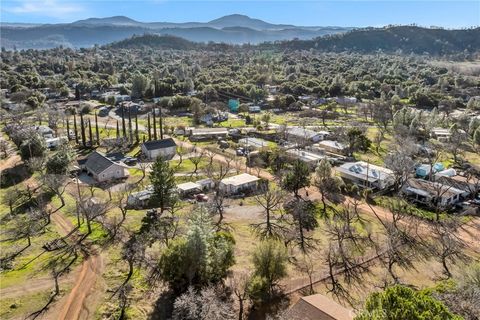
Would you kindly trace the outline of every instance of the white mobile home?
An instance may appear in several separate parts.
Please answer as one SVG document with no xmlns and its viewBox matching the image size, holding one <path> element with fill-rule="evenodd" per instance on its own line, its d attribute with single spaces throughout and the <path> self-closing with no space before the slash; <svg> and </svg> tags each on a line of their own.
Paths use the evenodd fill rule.
<svg viewBox="0 0 480 320">
<path fill-rule="evenodd" d="M 378 189 L 380 190 L 388 188 L 394 184 L 394 178 L 392 170 L 361 161 L 357 162 L 352 162 L 346 163 L 338 167 L 335 167 L 335 171 L 339 173 L 342 178 L 361 187 L 366 188 Z"/>
<path fill-rule="evenodd" d="M 242 192 L 255 191 L 257 188 L 260 180 L 258 177 L 246 173 L 226 178 L 220 181 L 219 189 L 227 194 L 234 194 Z"/>
</svg>

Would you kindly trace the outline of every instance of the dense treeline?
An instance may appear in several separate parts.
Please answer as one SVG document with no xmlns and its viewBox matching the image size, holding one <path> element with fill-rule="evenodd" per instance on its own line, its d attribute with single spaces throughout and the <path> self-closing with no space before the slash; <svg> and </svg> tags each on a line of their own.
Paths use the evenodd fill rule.
<svg viewBox="0 0 480 320">
<path fill-rule="evenodd" d="M 386 54 L 326 53 L 299 51 L 280 53 L 256 50 L 252 47 L 236 48 L 225 46 L 224 50 L 171 50 L 161 50 L 145 47 L 138 49 L 99 48 L 76 50 L 60 48 L 43 51 L 28 50 L 15 52 L 3 50 L 1 57 L 0 86 L 11 91 L 10 101 L 24 103 L 33 108 L 40 106 L 46 101 L 42 87 L 66 97 L 74 87 L 79 95 L 89 94 L 94 90 L 103 90 L 115 86 L 124 94 L 129 94 L 136 98 L 147 99 L 184 94 L 195 91 L 195 95 L 206 102 L 225 101 L 229 98 L 239 98 L 243 101 L 259 100 L 267 96 L 266 84 L 278 86 L 279 95 L 271 103 L 272 107 L 286 108 L 297 102 L 298 96 L 307 94 L 319 97 L 354 96 L 360 99 L 372 99 L 381 98 L 394 104 L 409 103 L 422 108 L 440 107 L 445 108 L 466 107 L 471 98 L 480 95 L 478 77 L 452 70 L 435 63 L 431 59 L 421 56 L 391 55 Z M 189 43 L 172 37 L 171 42 Z M 136 41 L 145 41 L 141 36 Z"/>
<path fill-rule="evenodd" d="M 394 27 L 358 29 L 342 34 L 324 36 L 311 40 L 284 41 L 273 46 L 285 49 L 306 50 L 311 49 L 340 52 L 345 51 L 351 51 L 365 53 L 370 53 L 378 51 L 391 52 L 396 52 L 439 55 L 450 54 L 464 51 L 472 53 L 480 50 L 480 28 L 461 30 L 430 29 L 413 26 L 396 26 Z"/>
</svg>

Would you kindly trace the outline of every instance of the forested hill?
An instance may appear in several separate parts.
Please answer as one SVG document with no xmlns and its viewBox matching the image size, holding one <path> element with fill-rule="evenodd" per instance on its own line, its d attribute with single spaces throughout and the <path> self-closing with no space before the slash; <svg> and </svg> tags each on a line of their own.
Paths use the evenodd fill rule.
<svg viewBox="0 0 480 320">
<path fill-rule="evenodd" d="M 480 28 L 463 30 L 430 29 L 412 26 L 398 26 L 396 27 L 359 29 L 342 34 L 319 37 L 312 40 L 297 40 L 274 42 L 267 42 L 257 45 L 243 45 L 252 48 L 274 50 L 304 50 L 315 49 L 323 51 L 332 51 L 336 52 L 349 51 L 364 53 L 370 53 L 379 51 L 388 52 L 395 52 L 438 55 L 466 52 L 475 52 L 480 51 Z M 176 36 L 162 36 L 150 34 L 135 36 L 106 46 L 112 48 L 122 48 L 126 49 L 148 47 L 154 48 L 186 50 L 205 49 L 223 49 L 234 46 L 223 44 L 207 44 L 192 42 Z"/>
<path fill-rule="evenodd" d="M 182 38 L 168 35 L 162 35 L 146 34 L 141 36 L 133 36 L 129 38 L 106 45 L 105 47 L 109 48 L 118 49 L 128 49 L 148 47 L 149 48 L 162 49 L 191 50 L 198 49 L 203 46 L 202 44 L 189 41 Z"/>
<path fill-rule="evenodd" d="M 287 49 L 302 50 L 311 48 L 326 51 L 352 51 L 364 53 L 369 53 L 381 50 L 385 52 L 396 52 L 401 50 L 404 53 L 414 53 L 421 54 L 425 53 L 437 55 L 456 53 L 465 51 L 472 52 L 480 51 L 480 28 L 461 30 L 456 30 L 434 29 L 411 26 L 397 26 L 393 27 L 358 29 L 339 35 L 332 35 L 316 38 L 312 40 L 297 40 L 277 42 L 274 44 L 261 44 L 260 47 L 273 47 L 283 49 Z"/>
</svg>

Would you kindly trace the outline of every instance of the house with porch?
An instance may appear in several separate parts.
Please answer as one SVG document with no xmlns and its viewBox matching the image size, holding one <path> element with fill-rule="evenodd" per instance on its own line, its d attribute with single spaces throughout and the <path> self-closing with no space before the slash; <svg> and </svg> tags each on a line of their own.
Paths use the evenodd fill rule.
<svg viewBox="0 0 480 320">
<path fill-rule="evenodd" d="M 435 182 L 413 178 L 408 180 L 402 188 L 402 192 L 410 199 L 415 202 L 426 205 L 438 205 L 445 207 L 453 206 L 460 201 L 464 191 L 448 185 L 443 184 L 439 182 Z"/>
</svg>

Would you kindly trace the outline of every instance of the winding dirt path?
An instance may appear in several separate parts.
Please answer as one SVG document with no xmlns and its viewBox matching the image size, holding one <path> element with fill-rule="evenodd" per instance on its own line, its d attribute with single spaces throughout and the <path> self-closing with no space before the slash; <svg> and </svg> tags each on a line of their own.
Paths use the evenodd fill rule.
<svg viewBox="0 0 480 320">
<path fill-rule="evenodd" d="M 81 319 L 89 319 L 91 313 L 95 311 L 96 302 L 89 303 L 89 298 L 95 295 L 96 285 L 103 271 L 104 265 L 103 258 L 100 254 L 96 253 L 87 257 L 78 268 L 79 270 L 73 282 L 73 286 L 68 295 L 59 300 L 45 315 L 44 319 L 72 320 Z M 71 221 L 65 218 L 61 213 L 54 212 L 51 217 L 60 230 L 65 235 L 70 233 L 74 227 Z"/>
<path fill-rule="evenodd" d="M 103 258 L 99 255 L 91 255 L 82 264 L 80 272 L 76 278 L 74 286 L 68 295 L 67 298 L 62 301 L 60 310 L 56 319 L 68 320 L 77 319 L 88 319 L 93 310 L 92 305 L 87 304 L 87 298 L 93 293 L 98 278 L 101 274 L 103 269 Z"/>
</svg>

